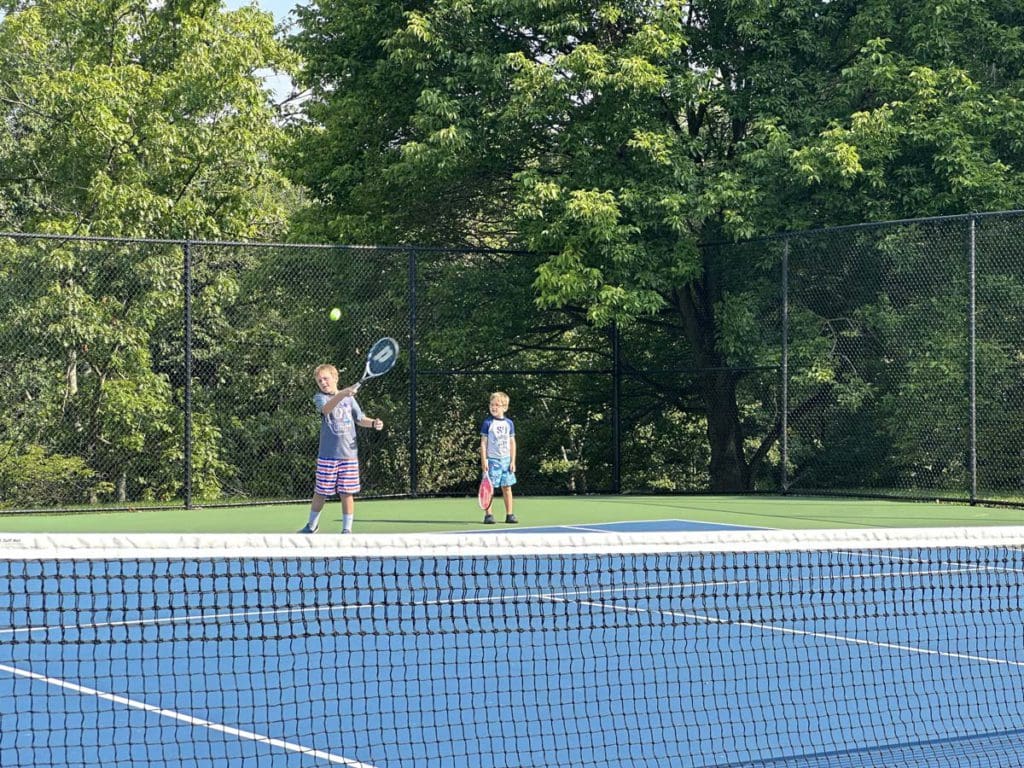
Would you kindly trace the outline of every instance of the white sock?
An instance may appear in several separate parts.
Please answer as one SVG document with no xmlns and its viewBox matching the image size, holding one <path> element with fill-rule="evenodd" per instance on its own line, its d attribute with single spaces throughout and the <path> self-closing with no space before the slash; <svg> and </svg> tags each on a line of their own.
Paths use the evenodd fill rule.
<svg viewBox="0 0 1024 768">
<path fill-rule="evenodd" d="M 320 512 L 311 510 L 309 517 L 308 524 L 311 529 L 315 529 L 318 527 L 318 523 L 320 516 Z"/>
<path fill-rule="evenodd" d="M 350 514 L 343 514 L 343 532 L 351 533 L 353 524 L 354 515 Z"/>
</svg>

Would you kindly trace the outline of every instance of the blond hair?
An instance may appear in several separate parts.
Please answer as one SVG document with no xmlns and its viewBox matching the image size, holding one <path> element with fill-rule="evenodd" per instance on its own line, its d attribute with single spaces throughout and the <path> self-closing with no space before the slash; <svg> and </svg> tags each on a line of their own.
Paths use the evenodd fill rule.
<svg viewBox="0 0 1024 768">
<path fill-rule="evenodd" d="M 330 364 L 322 364 L 317 366 L 314 372 L 314 376 L 319 376 L 323 372 L 328 372 L 337 380 L 339 373 L 336 367 Z"/>
<path fill-rule="evenodd" d="M 509 395 L 502 391 L 496 391 L 490 394 L 489 401 L 493 401 L 497 400 L 499 404 L 506 408 L 509 406 L 510 400 Z"/>
</svg>

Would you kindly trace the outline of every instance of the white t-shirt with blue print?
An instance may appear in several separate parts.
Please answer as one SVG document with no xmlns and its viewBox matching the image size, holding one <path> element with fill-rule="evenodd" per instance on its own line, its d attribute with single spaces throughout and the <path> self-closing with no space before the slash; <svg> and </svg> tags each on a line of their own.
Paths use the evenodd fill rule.
<svg viewBox="0 0 1024 768">
<path fill-rule="evenodd" d="M 488 415 L 484 420 L 481 426 L 481 435 L 487 437 L 487 459 L 511 459 L 511 441 L 515 434 L 515 428 L 512 420 L 508 418 L 496 418 Z"/>
</svg>

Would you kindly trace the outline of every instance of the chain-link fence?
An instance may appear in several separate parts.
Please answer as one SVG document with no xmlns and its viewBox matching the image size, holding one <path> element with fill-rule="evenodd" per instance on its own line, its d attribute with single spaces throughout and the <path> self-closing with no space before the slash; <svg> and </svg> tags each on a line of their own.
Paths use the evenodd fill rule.
<svg viewBox="0 0 1024 768">
<path fill-rule="evenodd" d="M 1017 502 L 1024 500 L 1024 380 L 1024 326 L 1024 220 L 1019 213 L 912 221 L 822 231 L 782 239 L 788 269 L 786 366 L 789 431 L 784 446 L 788 489 L 893 496 Z"/>
<path fill-rule="evenodd" d="M 0 234 L 0 510 L 248 503 L 309 498 L 320 422 L 313 406 L 313 368 L 324 361 L 339 366 L 342 384 L 358 379 L 368 345 L 383 334 L 397 337 L 403 350 L 395 370 L 365 386 L 358 397 L 366 413 L 384 419 L 384 431 L 359 430 L 366 496 L 470 494 L 478 478 L 479 427 L 492 390 L 508 392 L 520 450 L 519 488 L 524 494 L 785 491 L 1024 503 L 1024 214 L 1004 213 L 847 227 L 702 248 L 703 275 L 689 287 L 665 290 L 666 310 L 623 327 L 593 328 L 578 310 L 540 310 L 531 288 L 541 256 L 518 252 L 129 240 Z M 339 322 L 327 318 L 332 307 L 343 310 Z"/>
</svg>

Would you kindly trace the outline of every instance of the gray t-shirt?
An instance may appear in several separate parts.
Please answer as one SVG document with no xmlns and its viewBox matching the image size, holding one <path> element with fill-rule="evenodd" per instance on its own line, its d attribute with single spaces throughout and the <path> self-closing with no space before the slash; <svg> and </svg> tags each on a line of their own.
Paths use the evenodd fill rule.
<svg viewBox="0 0 1024 768">
<path fill-rule="evenodd" d="M 365 417 L 356 400 L 352 397 L 343 398 L 329 414 L 323 415 L 322 409 L 332 396 L 318 391 L 314 397 L 314 402 L 318 411 L 321 415 L 321 424 L 318 457 L 328 459 L 358 459 L 356 433 L 357 421 Z"/>
</svg>

